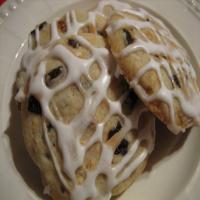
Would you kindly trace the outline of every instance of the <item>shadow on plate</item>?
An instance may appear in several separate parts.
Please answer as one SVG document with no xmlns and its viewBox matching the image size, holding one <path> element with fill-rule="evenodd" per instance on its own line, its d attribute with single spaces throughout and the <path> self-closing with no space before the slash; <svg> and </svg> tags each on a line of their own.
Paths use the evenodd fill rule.
<svg viewBox="0 0 200 200">
<path fill-rule="evenodd" d="M 156 163 L 157 163 L 166 157 L 169 156 L 180 149 L 181 149 L 187 138 L 190 131 L 191 130 L 189 130 L 184 133 L 178 134 L 180 135 L 175 135 L 168 130 L 160 121 L 156 120 L 156 135 L 155 148 L 150 157 L 149 160 L 148 164 L 146 168 L 146 171 L 150 171 Z"/>
<path fill-rule="evenodd" d="M 21 123 L 20 116 L 20 112 L 18 111 L 16 103 L 14 99 L 14 95 L 15 93 L 13 88 L 13 95 L 10 104 L 10 112 L 11 114 L 9 122 L 9 126 L 5 132 L 5 133 L 9 138 L 12 152 L 13 160 L 14 163 L 17 170 L 23 179 L 24 181 L 28 186 L 30 188 L 42 199 L 47 200 L 51 200 L 47 196 L 43 194 L 43 188 L 42 183 L 40 177 L 40 172 L 38 168 L 35 165 L 29 156 L 27 150 L 26 152 L 25 146 L 23 140 Z"/>
<path fill-rule="evenodd" d="M 10 103 L 10 107 L 11 115 L 9 123 L 10 124 L 5 133 L 8 135 L 10 141 L 13 159 L 16 168 L 26 184 L 42 199 L 47 200 L 51 200 L 47 196 L 43 194 L 43 187 L 41 182 L 39 169 L 37 168 L 29 156 L 25 148 L 22 135 L 22 129 L 21 125 L 20 114 L 17 108 L 14 98 L 14 88 L 13 91 L 13 96 Z M 167 130 L 165 126 L 158 121 L 156 123 L 156 131 L 157 129 L 155 148 L 151 156 L 150 157 L 149 162 L 147 166 L 145 171 L 150 171 L 153 167 L 153 166 L 164 158 L 172 154 L 180 149 L 186 140 L 188 135 L 189 131 L 183 134 L 177 136 L 172 134 L 171 132 Z M 111 199 L 116 199 L 115 197 Z"/>
</svg>

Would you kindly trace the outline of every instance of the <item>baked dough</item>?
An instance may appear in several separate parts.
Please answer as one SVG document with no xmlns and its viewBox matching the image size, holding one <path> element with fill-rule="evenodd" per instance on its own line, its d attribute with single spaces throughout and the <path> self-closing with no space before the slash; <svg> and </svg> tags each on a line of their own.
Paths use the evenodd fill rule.
<svg viewBox="0 0 200 200">
<path fill-rule="evenodd" d="M 22 69 L 19 73 L 17 83 L 18 93 L 16 98 L 21 105 L 21 110 L 24 141 L 30 155 L 40 170 L 46 193 L 56 200 L 72 199 L 79 200 L 109 199 L 120 194 L 127 189 L 136 178 L 141 174 L 145 167 L 149 156 L 153 149 L 155 136 L 154 118 L 138 99 L 134 91 L 130 89 L 123 77 L 115 78 L 115 63 L 106 45 L 105 40 L 98 32 L 104 30 L 101 19 L 96 11 L 87 13 L 70 11 L 65 16 L 50 23 L 45 22 L 40 25 L 30 34 L 29 47 L 23 58 Z"/>
<path fill-rule="evenodd" d="M 197 75 L 186 52 L 183 48 L 177 41 L 167 27 L 158 19 L 150 14 L 145 10 L 141 8 L 133 8 L 128 5 L 123 6 L 119 1 L 104 1 L 104 5 L 101 7 L 102 11 L 109 7 L 111 13 L 109 16 L 105 14 L 104 16 L 108 18 L 107 37 L 109 46 L 119 66 L 119 74 L 121 74 L 125 77 L 129 84 L 151 112 L 157 116 L 173 133 L 177 134 L 184 131 L 188 128 L 200 124 L 200 110 L 199 103 L 200 99 L 199 84 L 197 79 Z"/>
</svg>

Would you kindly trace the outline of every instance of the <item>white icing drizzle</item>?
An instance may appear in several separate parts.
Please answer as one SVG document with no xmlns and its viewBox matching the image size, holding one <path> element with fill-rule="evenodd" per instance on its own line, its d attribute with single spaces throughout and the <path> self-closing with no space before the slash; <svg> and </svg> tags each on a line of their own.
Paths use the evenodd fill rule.
<svg viewBox="0 0 200 200">
<path fill-rule="evenodd" d="M 36 37 L 37 47 L 33 51 L 30 47 L 23 57 L 23 65 L 30 79 L 29 90 L 29 95 L 36 95 L 39 99 L 41 105 L 44 118 L 43 127 L 46 142 L 50 152 L 56 170 L 61 182 L 71 193 L 71 200 L 85 200 L 88 198 L 95 199 L 108 200 L 112 197 L 111 189 L 130 176 L 147 157 L 152 152 L 154 145 L 155 130 L 154 123 L 154 117 L 148 113 L 148 119 L 145 125 L 139 130 L 138 125 L 140 117 L 146 110 L 141 103 L 137 103 L 131 115 L 128 117 L 122 114 L 122 101 L 123 97 L 118 101 L 111 101 L 107 96 L 107 90 L 111 81 L 111 77 L 115 74 L 109 74 L 109 68 L 112 67 L 112 59 L 109 51 L 105 48 L 96 48 L 84 38 L 78 34 L 78 30 L 83 26 L 89 22 L 95 25 L 95 17 L 98 12 L 89 12 L 89 16 L 87 22 L 81 23 L 77 21 L 74 11 L 66 13 L 67 32 L 63 37 L 68 37 L 73 35 L 80 44 L 89 49 L 92 55 L 90 59 L 82 59 L 75 56 L 65 47 L 60 44 L 52 45 L 57 40 L 61 38 L 57 30 L 56 19 L 51 24 L 52 39 L 46 48 L 41 47 L 39 43 L 40 38 L 38 27 L 36 30 Z M 123 120 L 123 129 L 124 134 L 134 129 L 138 131 L 138 137 L 132 145 L 127 153 L 117 165 L 113 166 L 112 162 L 114 151 L 110 146 L 103 141 L 102 136 L 105 123 L 109 118 L 118 113 Z M 84 106 L 80 112 L 70 124 L 64 124 L 61 119 L 56 119 L 50 110 L 49 105 L 52 97 L 59 91 L 74 83 L 84 94 L 85 99 Z M 64 81 L 52 89 L 49 89 L 45 84 L 44 80 L 46 65 L 46 57 L 55 57 L 61 60 L 68 67 L 68 75 Z M 83 163 L 85 154 L 88 148 L 97 142 L 101 142 L 102 150 L 97 167 L 94 171 L 87 171 L 87 177 L 82 185 L 76 184 L 76 171 Z M 97 106 L 105 99 L 109 105 L 109 112 L 104 122 L 97 124 L 95 132 L 86 145 L 80 144 L 80 139 L 85 130 L 93 119 Z M 89 68 L 94 61 L 98 63 L 101 69 L 101 74 L 98 80 L 93 81 L 91 89 L 85 90 L 80 83 L 80 75 L 85 74 L 90 81 L 92 79 L 88 76 Z M 63 157 L 63 167 L 59 165 L 56 157 L 54 154 L 52 145 L 49 138 L 45 121 L 46 119 L 50 122 L 57 132 L 58 143 Z M 98 191 L 95 183 L 95 179 L 99 174 L 104 174 L 107 176 L 108 190 L 105 194 Z M 129 162 L 134 157 L 142 141 L 147 142 L 147 148 L 140 153 L 130 164 Z M 73 190 L 71 189 L 63 174 L 62 169 L 74 184 Z M 100 7 L 105 3 L 101 0 Z M 127 5 L 117 2 L 117 5 Z M 126 9 L 130 7 L 125 6 Z M 123 170 L 123 173 L 119 173 Z"/>
<path fill-rule="evenodd" d="M 110 6 L 116 10 L 128 10 L 133 9 L 129 4 L 122 2 L 114 0 L 101 0 L 97 6 L 98 7 L 94 10 L 99 12 L 102 13 L 103 13 L 104 7 L 109 6 Z"/>
<path fill-rule="evenodd" d="M 164 102 L 169 106 L 170 116 L 170 124 L 167 125 L 169 129 L 176 134 L 183 131 L 184 133 L 185 129 L 177 124 L 175 118 L 175 112 L 173 104 L 174 97 L 180 101 L 182 111 L 194 121 L 187 125 L 189 128 L 193 123 L 196 125 L 200 125 L 200 108 L 199 104 L 200 100 L 200 94 L 199 87 L 197 81 L 196 73 L 191 65 L 188 60 L 189 60 L 187 53 L 185 51 L 172 35 L 166 26 L 158 19 L 153 16 L 143 9 L 138 9 L 136 10 L 131 8 L 125 9 L 125 7 L 121 8 L 117 6 L 119 2 L 112 1 L 112 5 L 117 11 L 122 11 L 135 14 L 144 20 L 139 20 L 129 19 L 125 17 L 114 22 L 109 25 L 106 31 L 107 31 L 108 35 L 112 35 L 115 31 L 123 27 L 127 26 L 131 26 L 137 29 L 146 40 L 136 38 L 133 44 L 129 45 L 118 54 L 119 55 L 114 54 L 115 57 L 124 57 L 135 51 L 141 49 L 152 55 L 154 54 L 169 56 L 175 60 L 170 64 L 163 59 L 160 61 L 158 61 L 151 56 L 150 62 L 139 71 L 130 84 L 134 89 L 140 98 L 146 103 L 150 102 L 154 100 L 160 100 Z M 138 83 L 141 77 L 148 71 L 152 69 L 156 71 L 161 84 L 161 86 L 158 92 L 152 95 L 147 95 L 142 87 Z M 172 90 L 168 89 L 165 85 L 161 74 L 161 66 L 166 70 L 175 86 L 176 84 L 173 78 L 174 74 L 178 77 L 183 76 L 183 86 L 187 91 L 187 95 L 183 93 L 182 87 L 180 90 L 178 87 Z M 161 44 L 157 44 L 150 41 L 145 35 L 142 31 L 143 28 L 149 28 L 154 31 Z M 174 42 L 178 47 L 173 49 L 169 44 L 168 39 Z M 104 1 L 103 5 L 107 5 L 111 1 Z M 123 15 L 123 12 L 118 12 L 122 15 Z M 167 38 L 165 39 L 161 38 L 161 36 Z M 146 21 L 146 19 L 150 19 L 150 21 Z M 186 75 L 188 79 L 186 81 Z"/>
<path fill-rule="evenodd" d="M 16 101 L 18 102 L 22 102 L 25 98 L 24 89 L 23 88 L 19 88 L 19 90 L 16 95 L 15 98 Z"/>
</svg>

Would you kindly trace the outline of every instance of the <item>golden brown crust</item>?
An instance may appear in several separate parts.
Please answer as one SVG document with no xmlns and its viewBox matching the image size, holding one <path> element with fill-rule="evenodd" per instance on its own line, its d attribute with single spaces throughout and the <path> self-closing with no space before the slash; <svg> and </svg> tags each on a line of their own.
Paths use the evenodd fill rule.
<svg viewBox="0 0 200 200">
<path fill-rule="evenodd" d="M 54 164 L 50 153 L 46 143 L 44 134 L 43 125 L 43 117 L 36 114 L 31 113 L 27 110 L 28 104 L 28 98 L 22 105 L 22 117 L 24 141 L 27 149 L 31 157 L 40 170 L 44 186 L 49 187 L 50 189 L 50 196 L 54 199 L 70 199 L 69 191 L 64 187 L 59 178 Z M 101 154 L 101 143 L 96 143 L 88 149 L 85 156 L 84 163 L 76 172 L 77 184 L 82 184 L 86 177 L 87 171 L 95 170 L 98 161 Z M 146 160 L 125 180 L 113 188 L 112 193 L 113 196 L 118 196 L 129 187 L 142 172 L 146 166 L 147 160 Z M 110 130 L 114 128 L 121 119 L 113 115 L 108 121 L 104 131 L 104 140 L 108 145 L 113 146 L 114 150 L 119 145 L 123 138 L 123 133 L 117 135 L 108 140 L 108 135 Z M 52 126 L 49 134 L 51 142 L 54 147 L 54 152 L 58 161 L 61 167 L 63 162 L 59 148 L 57 139 L 57 135 Z M 105 119 L 105 113 L 107 113 L 107 110 L 105 102 L 99 105 L 99 109 L 97 109 L 95 117 L 96 121 L 95 123 L 99 123 Z M 89 139 L 94 134 L 95 128 L 95 124 L 90 126 L 82 137 L 80 142 L 85 145 Z M 115 87 L 109 87 L 110 95 L 111 98 L 118 97 L 115 101 L 120 97 L 118 91 Z M 133 133 L 126 134 L 126 138 L 132 145 L 137 137 L 137 132 Z M 101 184 L 105 184 L 106 178 L 104 175 L 100 180 L 97 177 L 97 187 L 102 189 L 103 185 Z M 113 156 L 113 166 L 120 162 L 123 156 L 119 154 Z M 115 85 L 117 81 L 119 89 L 123 95 L 124 87 L 127 87 L 119 84 L 121 83 L 115 79 Z M 68 96 L 71 92 L 65 91 L 62 93 Z M 68 117 L 74 118 L 68 111 L 67 113 Z M 71 184 L 70 179 L 65 176 L 67 181 Z M 72 106 L 77 104 L 75 99 Z M 60 107 L 59 103 L 56 107 Z M 73 183 L 72 186 L 73 189 Z"/>
<path fill-rule="evenodd" d="M 26 148 L 34 162 L 37 165 L 41 172 L 41 177 L 44 185 L 46 188 L 46 186 L 50 188 L 50 194 L 53 198 L 61 200 L 65 200 L 70 199 L 69 194 L 67 190 L 62 191 L 64 187 L 60 181 L 53 162 L 51 156 L 44 138 L 44 133 L 42 123 L 42 117 L 31 113 L 27 112 L 27 104 L 25 103 L 26 104 L 22 104 L 22 108 L 21 113 L 22 119 L 23 133 L 24 141 Z M 56 142 L 53 140 L 52 138 L 52 143 Z M 57 146 L 57 141 L 56 144 Z"/>
<path fill-rule="evenodd" d="M 112 189 L 112 195 L 114 196 L 118 196 L 126 190 L 141 174 L 144 170 L 147 164 L 147 160 L 146 160 L 144 161 L 143 161 L 140 165 L 129 177 L 129 178 L 123 181 Z M 139 151 L 142 151 L 142 149 L 139 149 Z"/>
<path fill-rule="evenodd" d="M 184 65 L 183 61 L 179 60 L 172 56 L 167 56 L 164 54 L 150 54 L 146 49 L 139 48 L 131 52 L 127 55 L 122 54 L 123 50 L 128 47 L 132 45 L 139 40 L 146 42 L 147 40 L 155 44 L 167 44 L 172 52 L 176 49 L 182 51 L 178 45 L 173 41 L 168 38 L 163 36 L 159 36 L 160 27 L 157 22 L 152 19 L 151 23 L 154 24 L 152 29 L 150 28 L 142 28 L 139 30 L 133 26 L 124 24 L 126 25 L 120 27 L 112 32 L 112 34 L 108 34 L 108 43 L 114 56 L 116 59 L 122 75 L 127 79 L 129 83 L 138 77 L 138 75 L 149 62 L 153 59 L 158 62 L 167 62 L 171 67 L 174 62 L 178 65 Z M 188 77 L 188 76 L 185 70 L 175 72 L 173 68 L 170 68 L 172 75 L 167 72 L 161 63 L 159 67 L 160 76 L 154 68 L 146 71 L 140 77 L 137 83 L 133 83 L 133 88 L 140 86 L 144 91 L 146 96 L 154 95 L 158 93 L 163 85 L 170 91 L 175 92 L 179 90 L 184 94 L 186 99 L 190 98 L 189 95 L 191 91 L 188 91 L 188 87 L 185 86 L 184 79 Z M 152 101 L 147 101 L 141 93 L 136 90 L 137 94 L 143 101 L 146 106 L 163 122 L 170 127 L 172 120 L 170 113 L 169 105 L 163 100 L 158 98 Z M 193 119 L 187 114 L 182 110 L 184 110 L 179 100 L 177 101 L 174 97 L 172 105 L 174 111 L 175 123 L 179 128 L 183 130 L 189 127 L 193 124 Z M 113 12 L 113 14 L 110 18 L 108 26 L 112 26 L 113 23 L 118 21 L 122 19 L 133 19 L 142 22 L 145 20 L 138 18 L 136 19 L 134 15 L 130 14 L 128 15 L 124 12 L 118 12 Z M 195 85 L 194 83 L 191 84 Z"/>
<path fill-rule="evenodd" d="M 73 190 L 74 184 L 80 185 L 84 183 L 88 172 L 95 170 L 100 158 L 102 149 L 102 144 L 98 141 L 87 149 L 82 165 L 76 169 L 76 183 L 72 182 L 63 169 L 63 155 L 58 144 L 58 136 L 56 131 L 52 125 L 44 118 L 43 113 L 39 104 L 40 95 L 28 96 L 29 91 L 29 78 L 22 76 L 22 85 L 27 88 L 25 100 L 22 103 L 22 118 L 24 141 L 27 149 L 31 157 L 40 170 L 42 179 L 44 186 L 49 188 L 49 195 L 56 200 L 65 200 L 70 199 L 70 192 Z M 112 164 L 115 165 L 120 162 L 137 138 L 137 132 L 124 133 L 120 130 L 123 125 L 123 121 L 120 116 L 110 116 L 109 119 L 106 118 L 110 108 L 107 101 L 103 99 L 97 107 L 90 125 L 86 129 L 80 140 L 81 145 L 86 145 L 89 140 L 93 135 L 96 129 L 97 124 L 107 120 L 107 124 L 104 129 L 103 137 L 103 141 L 113 149 L 114 153 Z M 50 111 L 56 119 L 66 124 L 70 124 L 81 111 L 84 105 L 85 101 L 84 91 L 80 90 L 76 83 L 74 83 L 54 94 L 51 99 L 49 105 Z M 53 57 L 47 57 L 42 61 L 46 63 L 46 70 L 44 82 L 50 90 L 62 83 L 68 77 L 68 67 L 59 58 Z M 62 45 L 77 57 L 83 59 L 91 59 L 92 53 L 88 48 L 77 41 L 75 36 L 65 37 L 64 35 L 68 28 L 64 21 L 67 20 L 63 17 L 57 23 L 58 33 L 64 37 L 51 44 L 54 46 Z M 78 35 L 86 40 L 96 48 L 105 48 L 107 44 L 102 36 L 96 33 L 99 32 L 101 35 L 104 30 L 107 22 L 100 14 L 96 19 L 96 27 L 88 25 L 80 30 Z M 121 78 L 118 79 L 114 77 L 107 91 L 108 98 L 112 101 L 119 101 L 120 97 L 129 89 L 125 80 Z M 82 74 L 79 81 L 84 90 L 88 90 L 92 85 L 94 80 L 97 80 L 101 76 L 101 71 L 98 62 L 92 63 L 88 74 L 91 79 L 89 80 L 86 74 Z M 142 172 L 146 164 L 147 159 L 125 180 L 117 185 L 112 191 L 112 196 L 117 196 L 128 188 Z M 49 43 L 51 38 L 50 25 L 46 23 L 40 30 L 40 45 L 45 48 Z M 56 169 L 55 163 L 44 135 L 48 133 L 53 152 L 60 167 L 62 175 L 70 187 L 66 189 L 62 182 Z M 106 182 L 106 176 L 103 174 L 99 174 L 96 179 L 96 185 L 99 191 L 107 191 Z M 79 22 L 86 19 L 88 15 L 81 12 L 76 13 Z M 123 140 L 126 140 L 127 147 L 121 154 L 119 146 Z M 51 80 L 51 75 L 54 70 L 58 70 L 60 74 L 58 77 Z M 126 105 L 130 102 L 130 98 L 125 104 L 126 109 L 131 112 L 135 105 Z M 32 48 L 33 50 L 38 46 L 32 34 Z M 31 105 L 30 101 L 34 101 L 37 105 Z M 43 126 L 48 128 L 46 133 Z M 112 133 L 114 128 L 117 130 Z"/>
</svg>

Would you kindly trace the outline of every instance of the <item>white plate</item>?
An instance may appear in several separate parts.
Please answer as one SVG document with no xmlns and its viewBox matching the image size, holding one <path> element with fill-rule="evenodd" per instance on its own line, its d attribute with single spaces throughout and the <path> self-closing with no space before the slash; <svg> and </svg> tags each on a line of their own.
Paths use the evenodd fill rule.
<svg viewBox="0 0 200 200">
<path fill-rule="evenodd" d="M 42 189 L 38 172 L 32 163 L 26 152 L 21 135 L 21 130 L 19 117 L 13 99 L 13 85 L 17 70 L 19 69 L 21 57 L 26 47 L 26 39 L 29 32 L 33 29 L 35 25 L 43 21 L 58 12 L 59 9 L 74 7 L 74 4 L 82 8 L 93 7 L 97 0 L 30 0 L 10 0 L 0 8 L 0 64 L 0 92 L 1 96 L 0 101 L 0 200 L 17 200 L 40 199 L 44 198 L 42 195 Z M 143 200 L 198 200 L 200 196 L 200 128 L 194 128 L 189 135 L 174 136 L 169 133 L 164 133 L 162 126 L 158 128 L 159 133 L 157 137 L 157 142 L 156 149 L 151 159 L 151 169 L 147 170 L 119 199 L 120 200 L 128 200 L 132 199 Z M 142 0 L 144 1 L 137 0 L 141 4 L 151 9 L 160 15 L 175 27 L 188 44 L 187 48 L 191 47 L 193 55 L 199 63 L 200 53 L 199 37 L 200 33 L 200 22 L 198 16 L 193 14 L 191 10 L 195 11 L 195 8 L 189 9 L 184 2 L 187 0 Z"/>
</svg>

